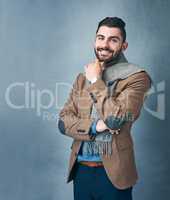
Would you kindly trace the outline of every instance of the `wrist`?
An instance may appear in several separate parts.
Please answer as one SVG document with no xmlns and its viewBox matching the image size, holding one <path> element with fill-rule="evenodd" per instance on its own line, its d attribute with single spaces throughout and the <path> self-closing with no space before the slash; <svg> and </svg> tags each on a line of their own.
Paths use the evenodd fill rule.
<svg viewBox="0 0 170 200">
<path fill-rule="evenodd" d="M 93 84 L 94 83 L 97 81 L 97 77 L 94 77 L 90 82 Z"/>
</svg>

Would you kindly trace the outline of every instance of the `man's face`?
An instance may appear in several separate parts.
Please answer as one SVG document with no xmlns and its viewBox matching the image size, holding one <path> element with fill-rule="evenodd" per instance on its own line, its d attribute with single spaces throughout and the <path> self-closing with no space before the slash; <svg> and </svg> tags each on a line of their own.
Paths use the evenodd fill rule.
<svg viewBox="0 0 170 200">
<path fill-rule="evenodd" d="M 123 42 L 123 38 L 121 34 L 121 32 L 119 28 L 113 27 L 101 26 L 98 31 L 96 35 L 94 47 L 94 49 L 96 56 L 99 60 L 101 62 L 107 62 L 111 60 L 113 60 L 117 58 L 121 52 L 127 48 L 127 42 Z"/>
</svg>

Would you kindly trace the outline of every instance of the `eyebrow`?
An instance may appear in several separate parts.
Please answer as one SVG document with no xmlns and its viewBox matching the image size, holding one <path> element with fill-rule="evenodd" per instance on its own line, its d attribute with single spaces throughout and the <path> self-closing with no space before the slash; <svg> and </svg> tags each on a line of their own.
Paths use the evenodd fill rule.
<svg viewBox="0 0 170 200">
<path fill-rule="evenodd" d="M 113 39 L 118 39 L 120 42 L 121 39 L 117 36 L 111 36 L 108 38 Z M 105 37 L 105 36 L 101 34 L 97 34 L 96 37 Z"/>
</svg>

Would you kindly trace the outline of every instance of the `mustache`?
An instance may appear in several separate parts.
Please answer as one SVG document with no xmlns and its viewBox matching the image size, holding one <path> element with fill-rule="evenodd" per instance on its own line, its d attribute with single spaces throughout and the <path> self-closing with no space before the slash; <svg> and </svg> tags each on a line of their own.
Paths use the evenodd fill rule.
<svg viewBox="0 0 170 200">
<path fill-rule="evenodd" d="M 106 51 L 110 51 L 108 52 L 113 53 L 113 51 L 106 47 L 107 48 L 97 48 L 97 51 L 105 50 Z"/>
</svg>

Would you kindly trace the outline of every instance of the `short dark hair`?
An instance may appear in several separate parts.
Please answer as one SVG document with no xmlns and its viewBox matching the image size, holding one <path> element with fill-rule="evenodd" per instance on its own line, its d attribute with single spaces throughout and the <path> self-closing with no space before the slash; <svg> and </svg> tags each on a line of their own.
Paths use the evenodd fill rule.
<svg viewBox="0 0 170 200">
<path fill-rule="evenodd" d="M 126 32 L 125 28 L 126 24 L 121 18 L 115 17 L 107 17 L 105 18 L 99 22 L 96 32 L 96 34 L 101 26 L 114 27 L 119 28 L 121 32 L 123 38 L 123 42 L 127 41 L 126 40 Z"/>
</svg>

